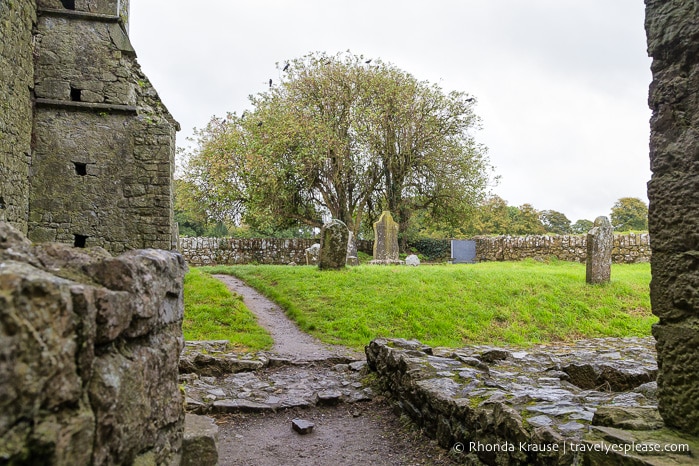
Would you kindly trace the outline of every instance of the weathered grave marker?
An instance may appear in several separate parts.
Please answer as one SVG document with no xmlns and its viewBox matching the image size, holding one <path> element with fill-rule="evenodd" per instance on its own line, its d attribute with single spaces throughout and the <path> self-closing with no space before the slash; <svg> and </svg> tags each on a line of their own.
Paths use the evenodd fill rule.
<svg viewBox="0 0 699 466">
<path fill-rule="evenodd" d="M 598 284 L 610 282 L 612 257 L 613 237 L 613 230 L 608 218 L 604 216 L 596 217 L 593 228 L 587 233 L 586 282 L 589 284 Z"/>
<path fill-rule="evenodd" d="M 349 231 L 344 222 L 334 219 L 322 226 L 319 260 L 319 269 L 326 270 L 340 269 L 345 267 L 347 254 L 347 245 L 349 237 Z"/>
<path fill-rule="evenodd" d="M 346 264 L 352 266 L 357 266 L 359 265 L 357 245 L 356 239 L 350 230 L 347 248 Z"/>
<path fill-rule="evenodd" d="M 373 249 L 373 257 L 372 264 L 400 264 L 399 256 L 398 237 L 399 225 L 393 219 L 390 212 L 383 211 L 378 221 L 374 223 L 374 229 L 375 237 Z"/>
</svg>

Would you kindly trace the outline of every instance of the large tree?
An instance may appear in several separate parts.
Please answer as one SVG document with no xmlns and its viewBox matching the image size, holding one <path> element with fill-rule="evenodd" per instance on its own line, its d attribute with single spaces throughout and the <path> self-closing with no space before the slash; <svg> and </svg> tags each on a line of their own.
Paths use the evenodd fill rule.
<svg viewBox="0 0 699 466">
<path fill-rule="evenodd" d="M 479 123 L 472 110 L 473 100 L 462 93 L 445 94 L 439 87 L 423 82 L 389 64 L 346 53 L 333 56 L 312 54 L 284 64 L 281 82 L 271 84 L 268 90 L 251 98 L 253 109 L 240 116 L 230 113 L 225 120 L 213 119 L 206 128 L 198 133 L 198 148 L 191 154 L 185 176 L 214 217 L 224 217 L 254 225 L 285 228 L 294 223 L 318 226 L 330 217 L 341 219 L 357 234 L 364 216 L 374 219 L 382 209 L 392 210 L 405 231 L 415 210 L 425 213 L 423 221 L 453 221 L 482 199 L 489 181 L 490 166 L 484 148 L 476 143 L 471 133 Z"/>
<path fill-rule="evenodd" d="M 615 231 L 648 230 L 648 207 L 643 201 L 637 198 L 626 197 L 618 199 L 611 210 L 611 222 Z"/>
</svg>

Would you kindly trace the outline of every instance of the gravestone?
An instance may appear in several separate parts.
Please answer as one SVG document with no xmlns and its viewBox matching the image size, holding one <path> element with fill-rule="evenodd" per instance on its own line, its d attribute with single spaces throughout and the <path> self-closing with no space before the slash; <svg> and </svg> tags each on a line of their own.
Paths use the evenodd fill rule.
<svg viewBox="0 0 699 466">
<path fill-rule="evenodd" d="M 319 269 L 325 270 L 341 269 L 345 267 L 347 254 L 347 247 L 349 236 L 349 231 L 344 223 L 336 218 L 331 221 L 323 225 L 321 232 L 321 238 L 319 260 Z"/>
<path fill-rule="evenodd" d="M 305 256 L 307 265 L 316 265 L 319 259 L 320 245 L 316 243 L 309 247 L 305 249 Z"/>
<path fill-rule="evenodd" d="M 610 282 L 612 257 L 613 237 L 613 230 L 608 218 L 604 216 L 596 217 L 593 228 L 587 233 L 586 282 L 589 284 L 598 284 Z"/>
<path fill-rule="evenodd" d="M 346 264 L 352 266 L 358 266 L 359 264 L 358 253 L 356 239 L 350 230 L 347 248 Z"/>
<path fill-rule="evenodd" d="M 398 237 L 399 225 L 393 219 L 389 211 L 383 211 L 378 221 L 374 223 L 374 229 L 375 237 L 373 249 L 373 257 L 372 264 L 400 264 L 399 256 Z"/>
<path fill-rule="evenodd" d="M 667 425 L 695 435 L 699 435 L 699 201 L 697 194 L 699 141 L 696 130 L 699 126 L 699 101 L 696 96 L 699 85 L 699 14 L 695 0 L 678 0 L 672 1 L 646 0 L 646 28 L 649 54 L 652 58 L 653 81 L 650 87 L 649 104 L 652 110 L 650 146 L 651 180 L 648 186 L 652 276 L 650 291 L 652 311 L 660 320 L 652 329 L 657 342 L 659 411 Z"/>
</svg>

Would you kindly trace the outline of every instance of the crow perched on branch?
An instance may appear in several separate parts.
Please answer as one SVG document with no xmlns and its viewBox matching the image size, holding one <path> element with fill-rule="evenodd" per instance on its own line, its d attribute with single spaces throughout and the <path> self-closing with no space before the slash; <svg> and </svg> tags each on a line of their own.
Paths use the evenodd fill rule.
<svg viewBox="0 0 699 466">
<path fill-rule="evenodd" d="M 286 72 L 289 68 L 290 67 L 290 63 L 286 63 L 282 70 L 282 71 Z"/>
<path fill-rule="evenodd" d="M 271 89 L 273 82 L 273 81 L 270 77 L 269 82 L 269 86 Z"/>
</svg>

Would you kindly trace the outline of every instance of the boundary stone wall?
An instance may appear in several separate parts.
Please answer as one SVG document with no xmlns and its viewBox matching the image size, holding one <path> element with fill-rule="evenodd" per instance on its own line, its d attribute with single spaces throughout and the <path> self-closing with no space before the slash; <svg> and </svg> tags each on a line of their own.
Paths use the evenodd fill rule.
<svg viewBox="0 0 699 466">
<path fill-rule="evenodd" d="M 288 264 L 292 262 L 301 265 L 306 263 L 305 250 L 319 240 L 303 239 L 252 239 L 230 238 L 186 237 L 180 239 L 179 249 L 189 263 L 196 266 L 203 265 L 229 265 L 255 263 L 264 264 Z M 563 236 L 516 236 L 476 237 L 477 261 L 516 261 L 528 258 L 543 260 L 553 257 L 566 261 L 585 262 L 587 255 L 586 237 L 582 235 Z M 627 263 L 648 262 L 650 258 L 650 238 L 647 233 L 635 234 L 614 235 L 612 257 L 613 263 Z M 371 255 L 374 241 L 361 240 L 357 242 L 358 250 Z"/>
<path fill-rule="evenodd" d="M 516 261 L 529 258 L 543 260 L 552 257 L 565 261 L 585 262 L 587 257 L 587 241 L 585 235 L 543 235 L 539 236 L 516 236 L 476 237 L 476 261 Z M 614 235 L 612 251 L 612 263 L 626 263 L 649 262 L 651 253 L 649 233 L 638 234 L 630 233 L 621 235 Z"/>
<path fill-rule="evenodd" d="M 319 240 L 312 239 L 246 238 L 182 237 L 179 241 L 179 249 L 189 264 L 196 266 L 251 264 L 249 263 L 286 265 L 292 262 L 299 265 L 306 265 L 306 259 L 305 250 L 314 244 L 318 244 Z M 360 240 L 357 243 L 358 250 L 366 253 L 372 250 L 372 241 Z"/>
</svg>

